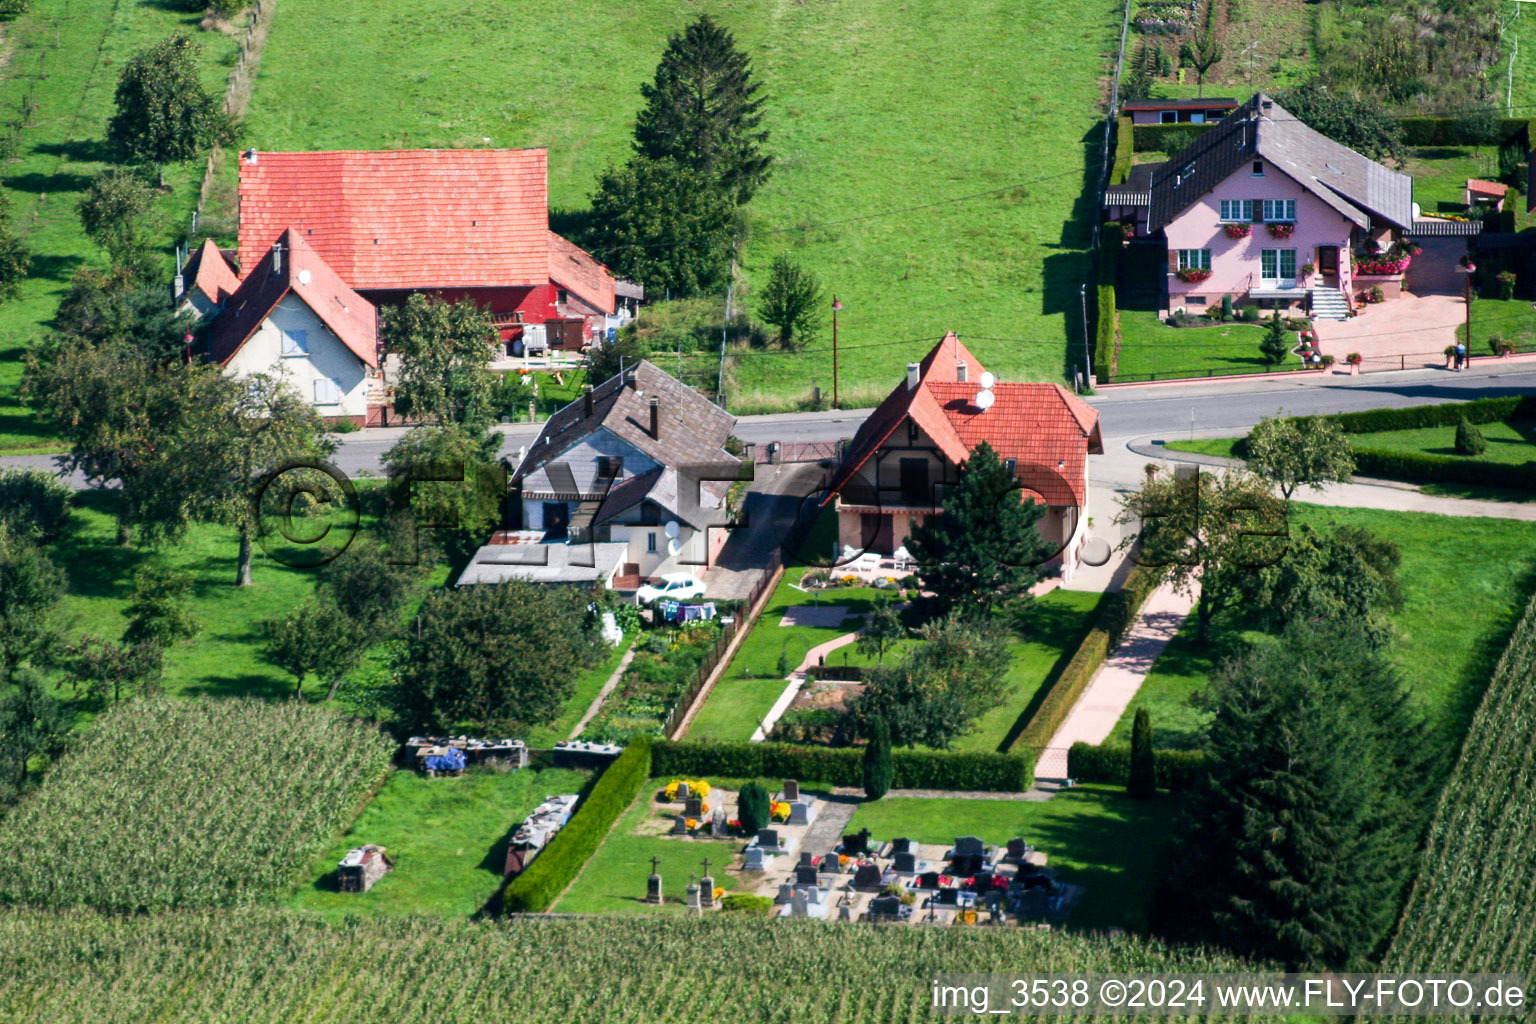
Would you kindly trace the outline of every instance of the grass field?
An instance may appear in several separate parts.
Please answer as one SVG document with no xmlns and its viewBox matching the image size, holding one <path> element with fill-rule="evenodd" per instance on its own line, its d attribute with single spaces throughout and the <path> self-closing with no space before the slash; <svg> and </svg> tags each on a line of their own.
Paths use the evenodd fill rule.
<svg viewBox="0 0 1536 1024">
<path fill-rule="evenodd" d="M 344 24 L 320 0 L 284 0 L 269 37 L 240 146 L 274 149 L 476 146 L 548 146 L 551 204 L 558 211 L 583 211 L 600 169 L 626 157 L 641 82 L 649 81 L 666 39 L 700 13 L 711 13 L 734 32 L 764 84 L 775 174 L 750 207 L 751 235 L 740 256 L 748 285 L 735 299 L 748 308 L 774 254 L 789 248 L 840 298 L 841 385 L 883 394 L 904 366 L 951 328 L 966 334 L 967 346 L 1003 379 L 1060 378 L 1070 344 L 1081 345 L 1077 292 L 1089 269 L 1084 250 L 1094 212 L 1083 186 L 1098 173 L 1100 80 L 1117 41 L 1121 6 L 1109 0 L 1080 4 L 1043 0 L 1024 9 L 1001 0 L 982 0 L 957 17 L 952 7 L 932 2 L 909 4 L 898 13 L 876 0 L 794 5 L 732 0 L 643 0 L 617 8 L 537 2 L 512 8 L 486 0 L 469 0 L 449 10 L 425 0 L 389 0 L 349 10 Z M 830 325 L 802 354 L 742 353 L 729 369 L 731 402 L 758 408 L 801 401 L 814 380 L 830 391 Z M 531 25 L 556 45 L 507 46 Z"/>
<path fill-rule="evenodd" d="M 648 914 L 686 914 L 685 890 L 690 874 L 703 877 L 702 859 L 710 858 L 716 886 L 731 891 L 743 888 L 741 875 L 724 869 L 743 844 L 742 840 L 676 839 L 649 834 L 636 835 L 636 829 L 646 822 L 656 819 L 651 797 L 670 779 L 657 779 L 644 787 L 632 806 L 620 818 L 575 882 L 552 910 L 559 913 Z M 652 856 L 659 858 L 659 872 L 663 879 L 665 902 L 661 909 L 644 903 Z"/>
<path fill-rule="evenodd" d="M 433 779 L 408 771 L 395 771 L 345 834 L 334 842 L 308 866 L 288 906 L 335 920 L 346 916 L 417 915 L 467 917 L 480 910 L 501 883 L 508 838 L 520 823 L 547 795 L 581 792 L 587 782 L 584 773 L 564 769 L 504 771 L 472 768 L 459 777 Z M 385 846 L 394 868 L 365 895 L 338 891 L 336 865 L 349 849 L 368 843 Z"/>
<path fill-rule="evenodd" d="M 75 205 L 93 176 L 108 165 L 103 140 L 120 68 L 134 53 L 177 31 L 188 34 L 203 47 L 202 78 L 211 92 L 221 92 L 238 47 L 232 37 L 196 29 L 201 16 L 155 0 L 38 0 L 30 11 L 5 28 L 7 59 L 0 73 L 0 110 L 15 111 L 30 92 L 38 108 L 32 124 L 20 130 L 17 157 L 4 165 L 3 184 L 13 203 L 13 226 L 34 255 L 32 271 L 17 297 L 0 307 L 0 451 L 59 450 L 59 445 L 19 402 L 17 392 L 25 349 L 43 333 L 73 272 L 81 266 L 104 262 L 104 256 L 80 229 Z M 157 206 L 158 223 L 147 234 L 166 255 L 167 275 L 174 231 L 185 230 L 201 179 L 202 161 L 165 168 L 169 191 Z"/>
<path fill-rule="evenodd" d="M 1164 793 L 1149 801 L 1132 800 L 1118 787 L 1087 785 L 1066 790 L 1045 802 L 890 797 L 861 805 L 847 830 L 869 829 L 874 839 L 883 840 L 904 836 L 926 843 L 950 843 L 958 836 L 977 835 L 987 843 L 1002 846 L 1010 837 L 1021 836 L 1048 855 L 1050 866 L 1059 870 L 1061 880 L 1085 886 L 1083 899 L 1068 921 L 1071 927 L 1144 930 L 1154 862 L 1169 834 L 1179 799 Z"/>
<path fill-rule="evenodd" d="M 1390 616 L 1398 633 L 1394 651 L 1413 701 L 1424 712 L 1436 742 L 1449 754 L 1455 751 L 1486 684 L 1489 673 L 1536 576 L 1536 522 L 1313 506 L 1293 504 L 1291 526 L 1309 524 L 1326 531 L 1338 526 L 1359 526 L 1399 545 L 1404 558 L 1398 572 L 1405 599 L 1403 610 Z M 1156 663 L 1143 689 L 1117 725 L 1111 738 L 1128 742 L 1130 721 L 1138 704 L 1148 706 L 1160 745 L 1190 746 L 1205 717 L 1187 705 L 1189 694 L 1206 687 L 1216 648 L 1201 650 L 1193 641 L 1193 624 L 1184 629 Z"/>
<path fill-rule="evenodd" d="M 1290 355 L 1283 364 L 1267 366 L 1258 350 L 1264 329 L 1259 325 L 1235 323 L 1195 328 L 1172 328 L 1162 323 L 1154 311 L 1121 309 L 1120 314 L 1121 344 L 1115 381 L 1124 382 L 1183 377 L 1212 376 L 1300 369 L 1299 360 Z"/>
<path fill-rule="evenodd" d="M 1517 298 L 1506 300 L 1482 297 L 1475 300 L 1472 307 L 1472 341 L 1469 347 L 1472 356 L 1481 358 L 1484 366 L 1493 353 L 1489 340 L 1494 335 L 1514 343 L 1518 352 L 1525 353 L 1536 351 L 1536 310 L 1529 299 Z M 1456 339 L 1465 342 L 1467 336 L 1465 323 L 1456 327 Z"/>
</svg>

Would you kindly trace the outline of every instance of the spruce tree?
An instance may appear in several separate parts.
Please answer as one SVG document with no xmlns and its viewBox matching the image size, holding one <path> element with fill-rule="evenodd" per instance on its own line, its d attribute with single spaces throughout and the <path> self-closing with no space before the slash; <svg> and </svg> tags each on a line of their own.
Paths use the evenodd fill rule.
<svg viewBox="0 0 1536 1024">
<path fill-rule="evenodd" d="M 752 781 L 743 785 L 738 794 L 737 817 L 747 834 L 754 834 L 762 828 L 767 827 L 771 819 L 770 797 L 765 787 L 760 782 Z"/>
<path fill-rule="evenodd" d="M 1276 365 L 1284 361 L 1291 348 L 1291 346 L 1278 310 L 1272 314 L 1264 337 L 1259 344 L 1266 364 Z"/>
<path fill-rule="evenodd" d="M 731 33 L 703 14 L 681 34 L 670 37 L 652 82 L 641 87 L 645 105 L 637 116 L 633 142 L 636 153 L 651 160 L 671 160 L 700 173 L 737 204 L 745 204 L 767 178 L 772 158 L 761 150 L 769 134 L 760 128 L 764 101 L 761 84 L 753 78 L 750 59 L 737 46 Z"/>
<path fill-rule="evenodd" d="M 1458 455 L 1477 456 L 1483 454 L 1486 450 L 1486 441 L 1480 431 L 1463 416 L 1458 421 L 1455 434 L 1454 449 Z"/>
<path fill-rule="evenodd" d="M 1150 717 L 1146 708 L 1140 706 L 1134 715 L 1131 742 L 1129 774 L 1127 784 L 1127 794 L 1137 799 L 1149 799 L 1155 795 L 1155 756 L 1153 748 Z"/>
<path fill-rule="evenodd" d="M 884 719 L 876 718 L 873 724 L 872 734 L 864 750 L 863 763 L 864 788 L 868 799 L 877 801 L 890 790 L 893 779 L 891 736 L 889 727 Z"/>
</svg>

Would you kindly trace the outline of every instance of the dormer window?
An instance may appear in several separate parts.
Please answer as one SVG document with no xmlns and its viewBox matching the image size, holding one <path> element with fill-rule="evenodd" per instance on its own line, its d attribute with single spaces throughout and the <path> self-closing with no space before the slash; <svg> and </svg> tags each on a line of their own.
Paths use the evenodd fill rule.
<svg viewBox="0 0 1536 1024">
<path fill-rule="evenodd" d="M 1252 166 L 1252 177 L 1264 177 L 1264 165 L 1262 160 L 1254 160 Z"/>
</svg>

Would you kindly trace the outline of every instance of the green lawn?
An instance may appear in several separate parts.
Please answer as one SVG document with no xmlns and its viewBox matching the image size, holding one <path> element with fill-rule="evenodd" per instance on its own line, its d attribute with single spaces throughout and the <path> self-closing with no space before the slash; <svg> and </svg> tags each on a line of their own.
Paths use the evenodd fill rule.
<svg viewBox="0 0 1536 1024">
<path fill-rule="evenodd" d="M 1477 150 L 1470 146 L 1418 147 L 1408 149 L 1406 165 L 1401 169 L 1413 177 L 1413 197 L 1424 212 L 1462 214 L 1467 211 L 1464 196 L 1465 184 L 1468 177 L 1495 181 L 1498 176 L 1498 146 L 1482 146 Z"/>
<path fill-rule="evenodd" d="M 635 914 L 686 913 L 684 894 L 690 874 L 703 876 L 702 860 L 709 858 L 717 887 L 732 891 L 743 888 L 741 875 L 724 870 L 733 855 L 741 851 L 743 840 L 673 839 L 655 835 L 635 835 L 635 830 L 644 822 L 653 818 L 652 797 L 670 779 L 656 779 L 646 786 L 629 809 L 621 817 L 565 895 L 558 902 L 552 911 L 563 913 Z M 660 908 L 644 903 L 652 856 L 658 858 L 662 878 L 666 903 Z"/>
<path fill-rule="evenodd" d="M 1217 438 L 1215 439 L 1197 439 L 1185 441 L 1166 441 L 1164 447 L 1172 450 L 1196 453 L 1231 458 L 1236 458 L 1234 447 L 1241 438 Z"/>
<path fill-rule="evenodd" d="M 1300 369 L 1299 361 L 1293 357 L 1276 366 L 1266 366 L 1259 350 L 1264 328 L 1256 324 L 1233 323 L 1197 328 L 1174 328 L 1162 323 L 1154 310 L 1123 309 L 1119 312 L 1121 340 L 1116 382 L 1126 382 L 1201 376 L 1214 376 Z"/>
<path fill-rule="evenodd" d="M 187 33 L 203 47 L 202 78 L 209 90 L 221 93 L 237 49 L 232 37 L 196 29 L 202 14 L 179 10 L 177 5 L 147 0 L 38 0 L 30 11 L 5 27 L 6 61 L 0 73 L 0 109 L 16 112 L 24 95 L 31 93 L 38 108 L 31 125 L 21 128 L 16 158 L 4 164 L 3 184 L 13 204 L 12 222 L 34 257 L 31 275 L 17 296 L 0 308 L 0 452 L 60 450 L 58 444 L 20 403 L 17 393 L 24 351 L 43 332 L 72 273 L 82 265 L 105 262 L 101 252 L 82 234 L 75 204 L 93 176 L 109 164 L 102 140 L 120 68 L 134 53 L 177 31 Z M 201 179 L 202 161 L 165 168 L 170 192 L 161 199 L 148 235 L 157 252 L 170 253 L 173 232 L 185 231 Z"/>
<path fill-rule="evenodd" d="M 627 157 L 632 120 L 668 35 L 706 11 L 733 30 L 766 88 L 765 122 L 776 172 L 749 209 L 752 233 L 740 256 L 748 288 L 736 291 L 738 308 L 750 308 L 774 255 L 788 248 L 840 299 L 840 382 L 849 406 L 878 397 L 949 328 L 967 332 L 967 345 L 1002 379 L 1060 378 L 1070 345 L 1081 345 L 1077 290 L 1090 268 L 1084 251 L 1095 211 L 1084 187 L 1099 170 L 1101 77 L 1118 39 L 1121 5 L 1041 0 L 1026 11 L 1004 0 L 982 0 L 956 18 L 953 7 L 930 0 L 894 11 L 878 0 L 802 4 L 641 0 L 618 8 L 542 1 L 515 5 L 473 0 L 447 8 L 427 0 L 383 0 L 348 10 L 345 21 L 320 0 L 285 0 L 269 37 L 240 146 L 274 149 L 452 146 L 548 146 L 552 205 L 558 213 L 586 210 L 598 171 Z M 831 391 L 829 323 L 802 353 L 743 352 L 728 370 L 732 408 L 761 408 L 801 401 L 814 382 Z M 531 25 L 556 45 L 507 46 Z"/>
<path fill-rule="evenodd" d="M 1518 352 L 1525 353 L 1536 351 L 1536 310 L 1529 299 L 1519 298 L 1504 300 L 1482 297 L 1474 301 L 1471 312 L 1472 341 L 1470 351 L 1485 367 L 1494 354 L 1488 339 L 1497 336 L 1514 343 Z M 1466 324 L 1461 324 L 1456 327 L 1457 340 L 1466 342 Z M 1521 282 L 1527 288 L 1529 283 Z"/>
<path fill-rule="evenodd" d="M 1059 871 L 1061 880 L 1085 886 L 1084 898 L 1069 920 L 1074 927 L 1103 928 L 1119 926 L 1138 931 L 1146 929 L 1148 901 L 1156 858 L 1169 836 L 1180 798 L 1164 793 L 1149 801 L 1130 800 L 1118 786 L 1086 785 L 1066 790 L 1043 802 L 890 797 L 861 805 L 847 830 L 869 829 L 874 839 L 883 840 L 904 836 L 926 843 L 951 843 L 957 836 L 976 835 L 988 843 L 1001 846 L 1011 837 L 1021 836 L 1048 855 L 1048 864 Z"/>
<path fill-rule="evenodd" d="M 547 795 L 581 792 L 586 783 L 585 773 L 564 769 L 503 771 L 471 768 L 460 777 L 431 779 L 409 771 L 395 771 L 349 829 L 307 868 L 288 906 L 337 920 L 348 915 L 424 915 L 466 917 L 475 913 L 489 900 L 501 882 L 508 838 L 518 825 Z M 342 893 L 337 889 L 336 864 L 349 849 L 369 843 L 385 846 L 395 867 L 366 894 Z"/>
<path fill-rule="evenodd" d="M 1458 745 L 1514 618 L 1512 610 L 1523 605 L 1536 574 L 1536 523 L 1514 520 L 1315 506 L 1295 503 L 1291 523 L 1328 530 L 1338 526 L 1362 527 L 1399 545 L 1403 558 L 1398 574 L 1406 600 L 1402 610 L 1390 616 L 1398 634 L 1393 650 L 1413 700 L 1425 714 L 1435 742 L 1450 752 Z M 1158 744 L 1175 747 L 1191 746 L 1205 716 L 1187 706 L 1188 695 L 1205 687 L 1215 657 L 1195 644 L 1193 623 L 1186 627 L 1154 665 L 1142 691 L 1116 726 L 1112 739 L 1128 741 L 1130 720 L 1140 702 L 1149 707 Z"/>
</svg>

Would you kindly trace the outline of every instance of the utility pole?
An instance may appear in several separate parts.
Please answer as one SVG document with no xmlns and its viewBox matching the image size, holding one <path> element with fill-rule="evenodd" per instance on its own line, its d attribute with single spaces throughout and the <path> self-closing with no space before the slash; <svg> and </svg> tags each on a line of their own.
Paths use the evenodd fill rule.
<svg viewBox="0 0 1536 1024">
<path fill-rule="evenodd" d="M 1091 385 L 1091 376 L 1089 354 L 1089 332 L 1086 308 L 1086 283 L 1080 285 L 1080 296 L 1084 352 L 1084 379 L 1085 385 Z"/>
<path fill-rule="evenodd" d="M 833 319 L 832 332 L 833 370 L 833 393 L 832 406 L 834 410 L 839 409 L 838 382 L 838 313 L 843 307 L 834 294 L 832 306 Z"/>
</svg>

